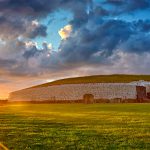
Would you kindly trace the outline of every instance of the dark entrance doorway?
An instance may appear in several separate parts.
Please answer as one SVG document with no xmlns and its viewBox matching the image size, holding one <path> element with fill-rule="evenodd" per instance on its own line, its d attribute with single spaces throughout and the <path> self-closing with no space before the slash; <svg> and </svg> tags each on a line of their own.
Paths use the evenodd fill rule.
<svg viewBox="0 0 150 150">
<path fill-rule="evenodd" d="M 142 86 L 136 86 L 137 98 L 137 102 L 143 102 L 143 101 L 146 97 L 146 87 Z"/>
<path fill-rule="evenodd" d="M 83 97 L 83 99 L 84 103 L 89 104 L 90 103 L 94 103 L 94 95 L 90 94 L 85 94 Z"/>
</svg>

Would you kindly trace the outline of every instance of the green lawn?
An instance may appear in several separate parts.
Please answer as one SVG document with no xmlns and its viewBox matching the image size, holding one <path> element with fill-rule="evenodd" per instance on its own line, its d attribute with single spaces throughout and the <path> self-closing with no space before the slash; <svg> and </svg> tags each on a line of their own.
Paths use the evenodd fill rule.
<svg viewBox="0 0 150 150">
<path fill-rule="evenodd" d="M 118 149 L 125 150 L 150 150 L 150 104 L 93 104 L 89 105 L 83 104 L 25 104 L 23 105 L 10 105 L 0 106 L 0 142 L 7 146 L 11 150 L 76 150 L 95 150 L 99 149 L 114 150 Z"/>
</svg>

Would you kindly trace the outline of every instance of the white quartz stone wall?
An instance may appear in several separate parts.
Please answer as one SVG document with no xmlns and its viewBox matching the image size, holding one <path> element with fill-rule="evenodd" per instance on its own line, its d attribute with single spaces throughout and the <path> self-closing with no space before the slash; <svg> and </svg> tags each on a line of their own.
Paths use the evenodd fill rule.
<svg viewBox="0 0 150 150">
<path fill-rule="evenodd" d="M 57 85 L 46 87 L 37 88 L 27 89 L 19 91 L 14 92 L 10 94 L 9 100 L 14 101 L 32 101 L 37 100 L 35 101 L 54 100 L 82 100 L 84 94 L 92 94 L 94 95 L 94 99 L 112 99 L 116 98 L 127 99 L 135 99 L 136 97 L 136 86 L 131 84 L 125 83 L 88 83 L 86 84 L 71 84 L 61 85 Z"/>
</svg>

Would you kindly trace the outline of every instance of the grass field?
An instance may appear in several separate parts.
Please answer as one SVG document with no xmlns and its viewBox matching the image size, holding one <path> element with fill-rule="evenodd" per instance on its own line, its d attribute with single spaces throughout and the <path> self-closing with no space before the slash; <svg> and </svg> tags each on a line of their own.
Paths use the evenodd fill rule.
<svg viewBox="0 0 150 150">
<path fill-rule="evenodd" d="M 19 105 L 6 105 L 0 106 L 0 142 L 12 150 L 77 150 L 83 150 L 81 149 L 90 150 L 114 150 L 118 149 L 125 150 L 150 150 L 150 104 L 94 104 L 90 105 L 82 104 L 25 104 Z"/>
</svg>

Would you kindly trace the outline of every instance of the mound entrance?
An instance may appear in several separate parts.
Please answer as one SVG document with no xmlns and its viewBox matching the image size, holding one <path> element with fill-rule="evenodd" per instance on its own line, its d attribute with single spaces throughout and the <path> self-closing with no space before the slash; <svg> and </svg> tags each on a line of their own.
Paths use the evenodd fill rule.
<svg viewBox="0 0 150 150">
<path fill-rule="evenodd" d="M 83 98 L 84 103 L 94 103 L 94 95 L 92 94 L 85 94 L 84 93 Z"/>
</svg>

